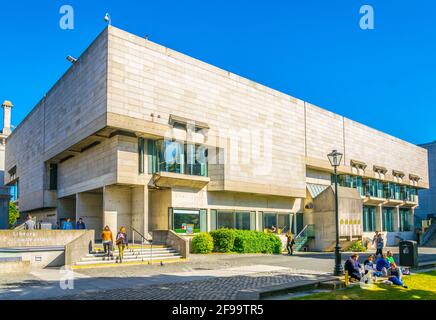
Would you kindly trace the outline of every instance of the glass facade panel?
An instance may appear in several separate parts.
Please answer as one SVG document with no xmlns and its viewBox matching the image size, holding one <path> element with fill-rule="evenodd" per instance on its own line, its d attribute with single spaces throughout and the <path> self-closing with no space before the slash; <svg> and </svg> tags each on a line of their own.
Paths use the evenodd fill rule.
<svg viewBox="0 0 436 320">
<path fill-rule="evenodd" d="M 385 206 L 382 210 L 382 231 L 393 232 L 394 230 L 394 208 L 386 207 Z"/>
<path fill-rule="evenodd" d="M 274 226 L 275 227 L 277 227 L 277 215 L 274 213 L 263 213 L 263 228 L 266 229 L 270 229 Z"/>
<path fill-rule="evenodd" d="M 363 211 L 363 231 L 365 232 L 369 232 L 376 231 L 376 207 L 370 206 L 364 206 Z"/>
<path fill-rule="evenodd" d="M 266 231 L 271 230 L 273 226 L 278 229 L 277 230 L 276 232 L 280 234 L 289 231 L 287 230 L 292 230 L 291 227 L 292 227 L 291 222 L 291 214 L 289 213 L 263 213 L 263 227 L 264 231 Z"/>
<path fill-rule="evenodd" d="M 147 144 L 148 166 L 149 173 L 154 173 L 159 171 L 177 173 L 200 176 L 208 176 L 208 167 L 207 163 L 208 155 L 208 150 L 206 146 L 199 145 L 177 141 L 163 140 L 148 140 Z M 139 156 L 141 160 L 141 152 L 139 149 Z"/>
<path fill-rule="evenodd" d="M 251 228 L 250 211 L 245 212 L 245 211 L 240 212 L 228 211 L 217 211 L 216 222 L 217 229 L 224 228 L 243 230 L 250 230 Z"/>
<path fill-rule="evenodd" d="M 412 215 L 410 209 L 400 209 L 400 231 L 404 231 L 403 232 L 412 230 L 411 225 L 412 225 L 411 220 Z"/>
<path fill-rule="evenodd" d="M 359 189 L 358 190 L 360 195 L 364 195 L 364 191 L 363 180 L 361 176 L 342 175 L 338 175 L 338 183 L 340 186 Z M 332 183 L 334 183 L 334 177 L 332 174 Z"/>
<path fill-rule="evenodd" d="M 200 232 L 200 210 L 178 209 L 172 209 L 172 215 L 173 229 L 176 233 L 189 234 L 196 233 Z"/>
</svg>

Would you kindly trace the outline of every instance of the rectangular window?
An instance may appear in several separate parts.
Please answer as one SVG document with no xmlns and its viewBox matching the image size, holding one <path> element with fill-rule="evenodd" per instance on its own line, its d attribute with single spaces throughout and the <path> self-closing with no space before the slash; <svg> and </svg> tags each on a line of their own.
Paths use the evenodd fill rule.
<svg viewBox="0 0 436 320">
<path fill-rule="evenodd" d="M 58 165 L 54 163 L 50 163 L 49 166 L 49 190 L 57 190 L 57 178 L 58 174 L 57 173 Z"/>
<path fill-rule="evenodd" d="M 176 233 L 185 234 L 190 234 L 199 233 L 201 229 L 200 222 L 200 210 L 180 209 L 172 209 L 172 228 Z"/>
<path fill-rule="evenodd" d="M 363 231 L 366 232 L 371 232 L 376 231 L 376 207 L 370 206 L 364 206 L 363 211 Z"/>
<path fill-rule="evenodd" d="M 393 208 L 386 207 L 382 209 L 382 227 L 383 231 L 392 232 L 394 231 L 394 208 Z"/>
<path fill-rule="evenodd" d="M 217 229 L 224 228 L 244 230 L 251 230 L 250 216 L 250 212 L 240 211 L 242 212 L 232 211 L 217 211 L 217 220 L 216 225 Z"/>
<path fill-rule="evenodd" d="M 291 227 L 292 227 L 291 222 L 291 214 L 289 213 L 270 213 L 266 212 L 264 213 L 263 214 L 263 230 L 266 231 L 272 231 L 275 227 L 277 233 L 281 234 L 287 232 L 288 230 L 292 230 Z"/>
<path fill-rule="evenodd" d="M 138 138 L 138 168 L 139 174 L 143 174 L 144 172 L 144 147 L 145 143 L 144 138 Z"/>
<path fill-rule="evenodd" d="M 410 209 L 400 209 L 400 231 L 405 232 L 407 231 L 411 231 L 411 217 L 412 217 Z"/>
<path fill-rule="evenodd" d="M 19 181 L 18 179 L 11 185 L 10 186 L 10 193 L 11 197 L 10 201 L 12 201 L 13 202 L 18 200 L 19 198 Z"/>
<path fill-rule="evenodd" d="M 147 140 L 147 150 L 148 168 L 148 172 L 149 174 L 153 174 L 157 172 L 158 170 L 158 159 L 157 155 L 156 142 L 155 140 L 149 140 L 151 139 Z"/>
</svg>

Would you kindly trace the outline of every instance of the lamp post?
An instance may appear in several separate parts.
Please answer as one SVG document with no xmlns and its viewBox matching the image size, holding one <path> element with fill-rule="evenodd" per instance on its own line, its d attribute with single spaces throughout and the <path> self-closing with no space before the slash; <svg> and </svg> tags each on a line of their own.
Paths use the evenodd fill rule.
<svg viewBox="0 0 436 320">
<path fill-rule="evenodd" d="M 333 166 L 334 170 L 335 197 L 335 213 L 336 235 L 335 258 L 334 276 L 338 276 L 343 275 L 343 269 L 341 261 L 341 256 L 340 249 L 341 249 L 339 241 L 339 224 L 338 201 L 338 185 L 337 168 L 341 163 L 342 157 L 343 155 L 336 150 L 334 150 L 329 154 L 327 156 L 332 166 Z"/>
</svg>

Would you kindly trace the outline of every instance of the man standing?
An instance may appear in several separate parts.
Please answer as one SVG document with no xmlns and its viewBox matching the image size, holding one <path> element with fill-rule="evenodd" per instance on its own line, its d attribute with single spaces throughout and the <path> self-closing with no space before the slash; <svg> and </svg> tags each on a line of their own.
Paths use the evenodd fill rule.
<svg viewBox="0 0 436 320">
<path fill-rule="evenodd" d="M 73 224 L 71 223 L 71 219 L 69 218 L 67 218 L 66 221 L 65 220 L 62 226 L 62 230 L 72 230 L 73 228 Z"/>
<path fill-rule="evenodd" d="M 82 230 L 86 229 L 86 226 L 82 218 L 79 218 L 78 222 L 76 224 L 76 229 L 78 230 Z"/>
<path fill-rule="evenodd" d="M 384 241 L 383 237 L 381 233 L 378 233 L 376 240 L 376 249 L 377 247 L 376 254 L 375 253 L 376 257 L 378 255 L 382 256 L 383 255 Z"/>
<path fill-rule="evenodd" d="M 27 217 L 26 221 L 24 226 L 26 230 L 33 230 L 35 229 L 35 225 L 36 225 L 35 221 L 33 221 L 32 216 L 29 214 Z"/>
<path fill-rule="evenodd" d="M 286 232 L 287 244 L 286 248 L 287 250 L 289 255 L 293 255 L 293 246 L 295 243 L 292 232 L 289 229 L 287 233 Z"/>
</svg>

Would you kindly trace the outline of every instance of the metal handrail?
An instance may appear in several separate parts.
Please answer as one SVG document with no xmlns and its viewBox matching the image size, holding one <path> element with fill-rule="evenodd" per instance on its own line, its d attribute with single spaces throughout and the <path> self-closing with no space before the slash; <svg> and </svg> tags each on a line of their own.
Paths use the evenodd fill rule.
<svg viewBox="0 0 436 320">
<path fill-rule="evenodd" d="M 153 245 L 153 241 L 154 240 L 145 238 L 145 236 L 137 230 L 131 226 L 128 228 L 131 229 L 133 232 L 132 237 L 132 241 L 134 241 L 134 233 L 137 233 L 141 238 L 141 254 L 143 253 L 144 249 L 143 250 L 144 242 L 145 241 L 150 244 L 150 259 L 149 264 L 152 264 Z M 142 262 L 144 261 L 142 257 Z M 134 245 L 134 242 L 133 243 Z"/>
<path fill-rule="evenodd" d="M 302 235 L 308 227 L 310 225 L 306 225 L 294 239 L 294 240 L 302 236 Z"/>
</svg>

